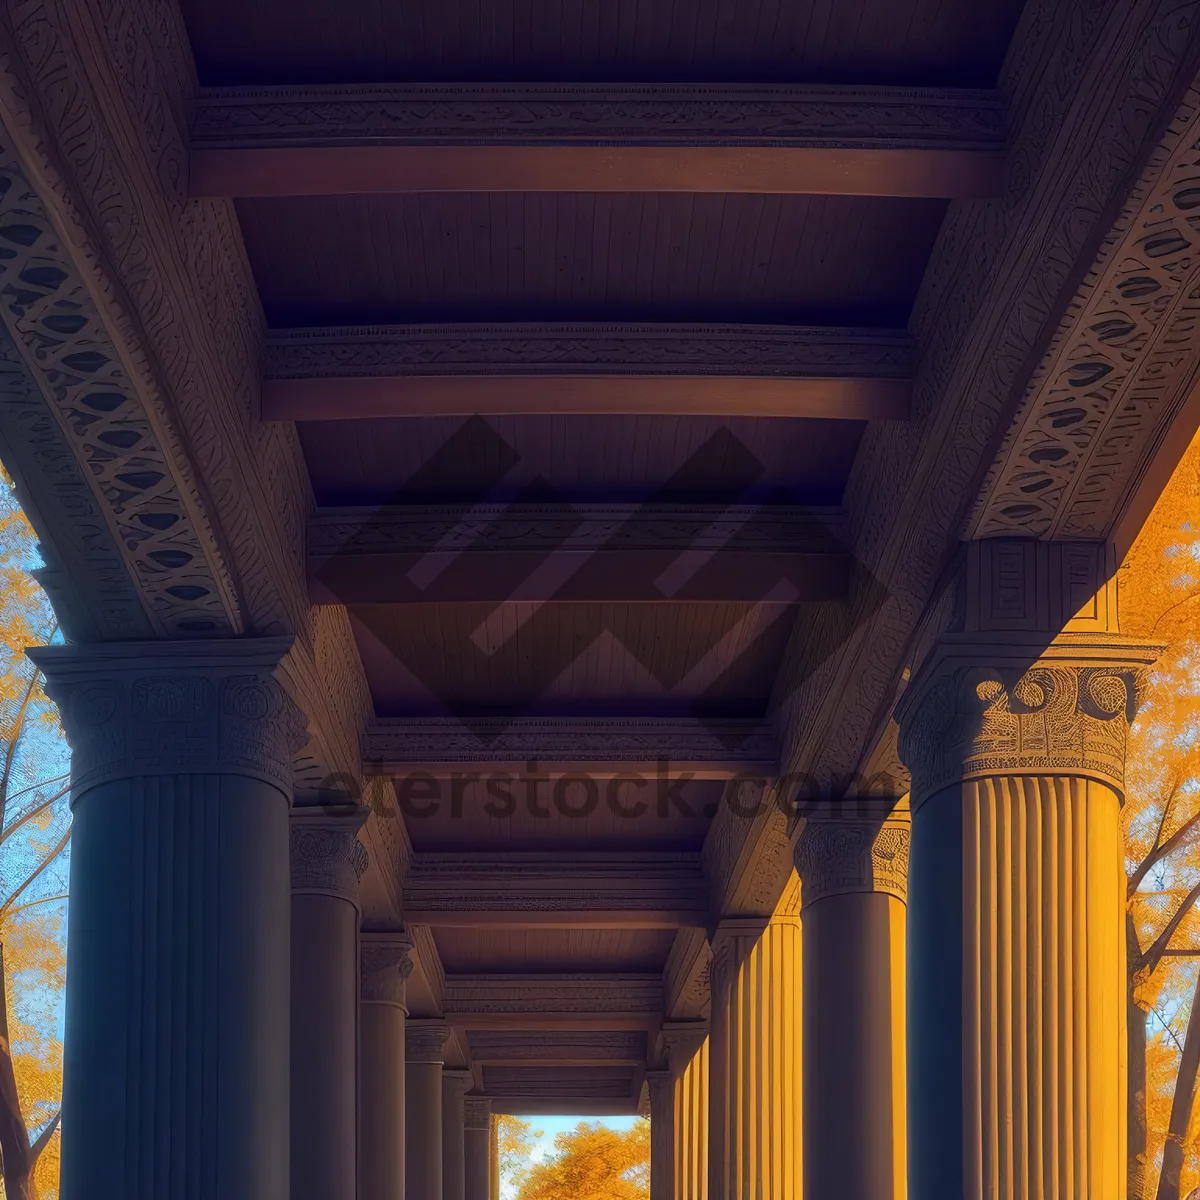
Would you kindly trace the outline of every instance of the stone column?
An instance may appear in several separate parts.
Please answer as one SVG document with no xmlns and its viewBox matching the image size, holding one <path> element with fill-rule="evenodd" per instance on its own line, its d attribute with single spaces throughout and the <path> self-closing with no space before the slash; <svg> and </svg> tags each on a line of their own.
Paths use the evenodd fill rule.
<svg viewBox="0 0 1200 1200">
<path fill-rule="evenodd" d="M 465 1193 L 465 1093 L 473 1084 L 472 1072 L 463 1070 L 442 1070 L 442 1139 L 443 1183 L 442 1194 L 445 1200 L 463 1200 Z"/>
<path fill-rule="evenodd" d="M 358 1001 L 359 972 L 358 949 L 358 884 L 368 860 L 357 835 L 368 814 L 365 807 L 347 805 L 295 809 L 291 826 L 292 900 L 292 1045 L 291 1130 L 292 1200 L 355 1200 L 357 1187 Z"/>
<path fill-rule="evenodd" d="M 361 982 L 360 1035 L 360 1088 L 361 1110 L 359 1153 L 359 1196 L 365 1200 L 404 1200 L 405 1150 L 405 1055 L 406 981 L 413 968 L 411 938 L 400 932 L 363 932 L 360 938 Z"/>
<path fill-rule="evenodd" d="M 442 1078 L 445 1047 L 452 1031 L 443 1021 L 408 1021 L 406 1028 L 405 1106 L 406 1110 L 406 1200 L 441 1200 L 443 1193 L 443 1099 Z"/>
<path fill-rule="evenodd" d="M 915 674 L 899 706 L 901 753 L 912 774 L 912 853 L 909 894 L 910 1191 L 921 1200 L 1120 1200 L 1125 1184 L 1124 870 L 1119 818 L 1127 728 L 1136 710 L 1140 677 L 1160 649 L 1119 635 L 1111 561 L 1100 544 L 999 542 L 968 545 L 957 626 L 939 639 Z"/>
<path fill-rule="evenodd" d="M 665 1022 L 660 1033 L 666 1050 L 671 1082 L 671 1130 L 673 1135 L 671 1200 L 703 1200 L 707 1197 L 708 1051 L 708 1026 L 704 1021 Z"/>
<path fill-rule="evenodd" d="M 776 913 L 769 919 L 721 920 L 712 939 L 708 1194 L 711 1200 L 799 1200 L 801 1193 L 801 959 L 798 883 L 794 877 Z"/>
<path fill-rule="evenodd" d="M 675 1185 L 674 1178 L 676 1138 L 674 1126 L 673 1081 L 670 1070 L 653 1070 L 646 1073 L 649 1097 L 651 1148 L 650 1200 L 674 1200 Z"/>
<path fill-rule="evenodd" d="M 465 1156 L 465 1200 L 489 1200 L 490 1193 L 491 1123 L 490 1102 L 487 1098 L 467 1096 L 464 1105 Z"/>
<path fill-rule="evenodd" d="M 288 1088 L 289 936 L 288 827 L 293 755 L 304 743 L 303 721 L 273 674 L 290 639 L 240 640 L 55 646 L 32 651 L 72 744 L 72 835 L 63 1109 L 60 1194 L 66 1200 L 157 1200 L 186 1194 L 196 1200 L 288 1200 Z"/>
<path fill-rule="evenodd" d="M 498 1114 L 493 1113 L 490 1118 L 489 1127 L 489 1200 L 500 1200 L 500 1170 L 498 1128 L 497 1124 Z"/>
<path fill-rule="evenodd" d="M 802 884 L 803 966 L 804 1188 L 808 1197 L 836 1197 L 840 1200 L 901 1200 L 906 1195 L 905 946 L 905 902 L 910 834 L 907 810 L 895 811 L 895 801 L 843 801 L 838 818 L 811 817 L 798 835 L 794 861 Z"/>
</svg>

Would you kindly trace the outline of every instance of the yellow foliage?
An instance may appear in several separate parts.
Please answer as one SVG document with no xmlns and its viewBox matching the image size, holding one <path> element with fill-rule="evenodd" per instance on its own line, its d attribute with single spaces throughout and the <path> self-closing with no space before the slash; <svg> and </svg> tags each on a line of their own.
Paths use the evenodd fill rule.
<svg viewBox="0 0 1200 1200">
<path fill-rule="evenodd" d="M 519 1192 L 519 1200 L 649 1200 L 650 1133 L 648 1120 L 641 1119 L 629 1131 L 617 1131 L 598 1122 L 580 1122 L 575 1129 L 556 1135 L 554 1156 L 536 1165 L 528 1173 Z"/>
</svg>

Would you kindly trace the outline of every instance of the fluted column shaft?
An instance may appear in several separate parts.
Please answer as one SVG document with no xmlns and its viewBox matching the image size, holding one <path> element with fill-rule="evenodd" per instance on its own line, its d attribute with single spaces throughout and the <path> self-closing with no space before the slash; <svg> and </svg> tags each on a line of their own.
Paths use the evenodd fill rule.
<svg viewBox="0 0 1200 1200">
<path fill-rule="evenodd" d="M 909 894 L 910 1178 L 914 1200 L 1121 1200 L 1125 1183 L 1124 871 L 1119 820 L 1127 728 L 1136 710 L 1141 674 L 1159 650 L 1117 634 L 1112 565 L 1101 545 L 1002 543 L 968 545 L 964 629 L 943 636 L 915 675 L 899 707 L 901 753 L 912 772 L 912 851 Z"/>
<path fill-rule="evenodd" d="M 674 1126 L 673 1081 L 669 1070 L 648 1072 L 646 1078 L 649 1095 L 651 1145 L 650 1200 L 674 1200 L 674 1178 L 676 1141 Z"/>
<path fill-rule="evenodd" d="M 809 820 L 797 839 L 795 861 L 802 886 L 803 962 L 804 1192 L 810 1200 L 901 1200 L 907 1192 L 905 1029 L 905 899 L 910 837 L 908 814 L 871 814 L 871 807 L 892 808 L 869 800 L 842 806 L 865 810 L 861 816 Z"/>
<path fill-rule="evenodd" d="M 400 932 L 365 932 L 361 935 L 360 1086 L 361 1110 L 359 1152 L 359 1196 L 365 1200 L 403 1200 L 405 1193 L 405 1059 L 406 981 L 412 969 L 412 940 Z"/>
<path fill-rule="evenodd" d="M 445 1046 L 450 1034 L 449 1027 L 438 1021 L 410 1021 L 406 1028 L 405 1104 L 406 1108 L 406 1200 L 443 1200 L 443 1089 L 442 1080 Z"/>
<path fill-rule="evenodd" d="M 662 1036 L 667 1048 L 672 1086 L 673 1181 L 672 1200 L 707 1200 L 709 1095 L 708 1091 L 709 1043 L 707 1027 L 704 1022 L 691 1021 L 664 1024 Z"/>
<path fill-rule="evenodd" d="M 442 1086 L 443 1119 L 442 1123 L 443 1188 L 442 1193 L 444 1200 L 464 1200 L 465 1190 L 465 1093 L 473 1084 L 471 1071 L 443 1071 Z"/>
<path fill-rule="evenodd" d="M 66 1200 L 286 1200 L 288 1193 L 288 1077 L 289 931 L 288 826 L 293 754 L 305 741 L 299 712 L 273 677 L 288 639 L 47 647 L 31 654 L 47 678 L 47 691 L 59 706 L 72 748 L 72 844 L 60 1195 Z"/>
<path fill-rule="evenodd" d="M 797 887 L 790 888 L 791 897 L 769 921 L 721 921 L 714 937 L 711 988 L 709 1163 L 708 1192 L 710 1200 L 799 1200 L 801 1193 L 801 954 Z"/>
<path fill-rule="evenodd" d="M 364 807 L 346 805 L 293 810 L 291 832 L 292 894 L 292 1050 L 291 1151 L 293 1200 L 355 1200 L 357 1191 L 358 1089 L 358 883 L 366 865 L 366 853 L 356 836 L 368 813 Z"/>
<path fill-rule="evenodd" d="M 497 1114 L 491 1114 L 489 1126 L 489 1181 L 488 1200 L 500 1200 L 500 1165 L 498 1137 Z"/>
<path fill-rule="evenodd" d="M 485 1098 L 468 1096 L 464 1103 L 465 1200 L 489 1200 L 490 1192 L 491 1125 L 490 1101 Z"/>
</svg>

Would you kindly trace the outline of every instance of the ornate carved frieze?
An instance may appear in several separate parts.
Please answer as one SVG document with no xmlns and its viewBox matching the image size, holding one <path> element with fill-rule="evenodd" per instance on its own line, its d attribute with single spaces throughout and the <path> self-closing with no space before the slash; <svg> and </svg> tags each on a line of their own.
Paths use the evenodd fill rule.
<svg viewBox="0 0 1200 1200">
<path fill-rule="evenodd" d="M 66 247 L 10 149 L 0 144 L 0 321 L 38 390 L 64 444 L 69 447 L 92 491 L 88 508 L 100 520 L 94 536 L 111 542 L 123 558 L 154 632 L 167 636 L 213 635 L 241 632 L 243 621 L 233 582 L 219 549 L 199 492 L 176 479 L 175 460 L 147 409 Z"/>
<path fill-rule="evenodd" d="M 271 783 L 291 799 L 293 757 L 307 739 L 303 715 L 274 676 L 281 660 L 291 647 L 290 637 L 241 640 L 54 645 L 28 652 L 45 675 L 47 693 L 58 704 L 72 752 L 72 788 L 74 800 L 94 786 L 124 778 L 168 774 L 243 774 Z"/>
<path fill-rule="evenodd" d="M 801 378 L 912 378 L 916 349 L 904 331 L 845 328 L 653 323 L 509 323 L 497 324 L 407 325 L 294 329 L 272 331 L 267 344 L 266 376 L 271 379 L 425 376 L 696 375 Z"/>
<path fill-rule="evenodd" d="M 445 1016 L 566 1013 L 577 1014 L 630 1014 L 656 1016 L 662 1012 L 662 983 L 658 974 L 614 973 L 610 974 L 446 975 Z"/>
<path fill-rule="evenodd" d="M 766 722 L 737 719 L 699 721 L 688 718 L 520 718 L 509 721 L 472 720 L 469 725 L 453 718 L 376 719 L 369 727 L 363 741 L 363 762 L 369 773 L 384 774 L 432 764 L 454 764 L 587 762 L 632 764 L 702 764 L 713 771 L 733 773 L 757 768 L 774 771 L 776 759 L 773 728 Z"/>
<path fill-rule="evenodd" d="M 446 1046 L 452 1035 L 452 1028 L 443 1021 L 417 1020 L 410 1020 L 406 1023 L 405 1034 L 405 1058 L 408 1063 L 440 1064 L 444 1062 Z"/>
<path fill-rule="evenodd" d="M 293 895 L 312 894 L 333 896 L 359 906 L 359 883 L 368 865 L 367 853 L 357 836 L 369 813 L 365 807 L 352 805 L 301 808 L 293 810 L 291 828 L 291 871 Z"/>
<path fill-rule="evenodd" d="M 930 88 L 863 88 L 769 84 L 734 88 L 707 84 L 591 85 L 470 83 L 466 84 L 394 84 L 387 87 L 351 85 L 312 87 L 211 88 L 202 90 L 193 127 L 193 147 L 438 144 L 480 145 L 561 142 L 665 145 L 692 144 L 880 148 L 967 149 L 995 152 L 1004 148 L 1005 122 L 1000 98 L 989 92 Z"/>
<path fill-rule="evenodd" d="M 901 699 L 897 713 L 901 728 L 899 750 L 911 772 L 913 807 L 939 790 L 965 779 L 1007 774 L 1084 775 L 1123 788 L 1127 730 L 1137 710 L 1145 672 L 1162 648 L 1112 634 L 1068 633 L 1051 644 L 989 641 L 974 635 L 945 635 Z"/>
<path fill-rule="evenodd" d="M 1133 489 L 1200 374 L 1193 334 L 1200 308 L 1200 221 L 1194 206 L 1200 183 L 1200 91 L 1190 90 L 1114 223 L 1057 328 L 1051 346 L 1026 387 L 1020 413 L 1008 431 L 968 526 L 972 537 L 1019 533 L 1061 538 L 1100 538 L 1110 535 Z"/>
<path fill-rule="evenodd" d="M 608 1062 L 634 1064 L 645 1063 L 648 1037 L 644 1031 L 563 1030 L 541 1029 L 536 1031 L 520 1030 L 471 1030 L 467 1035 L 471 1061 L 476 1064 L 501 1063 L 558 1062 L 563 1063 Z"/>
<path fill-rule="evenodd" d="M 405 984 L 414 967 L 412 957 L 413 941 L 406 933 L 397 932 L 364 931 L 360 936 L 361 1001 L 368 1003 L 383 1003 L 405 1008 Z"/>
<path fill-rule="evenodd" d="M 800 832 L 795 845 L 795 865 L 802 884 L 801 901 L 805 908 L 826 897 L 852 893 L 879 892 L 906 900 L 910 838 L 911 832 L 908 822 L 894 819 L 882 822 L 865 820 L 809 820 Z"/>
<path fill-rule="evenodd" d="M 483 1071 L 485 1087 L 490 1096 L 498 1098 L 530 1098 L 554 1102 L 563 1100 L 612 1099 L 631 1100 L 637 1074 L 630 1068 L 613 1066 L 571 1067 L 516 1067 L 488 1066 Z"/>
</svg>

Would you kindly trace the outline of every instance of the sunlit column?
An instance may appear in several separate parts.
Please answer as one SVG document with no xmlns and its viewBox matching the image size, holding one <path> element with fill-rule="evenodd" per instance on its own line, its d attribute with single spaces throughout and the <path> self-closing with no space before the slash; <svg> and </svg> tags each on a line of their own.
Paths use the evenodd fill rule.
<svg viewBox="0 0 1200 1200">
<path fill-rule="evenodd" d="M 807 1197 L 843 1200 L 899 1200 L 906 1195 L 905 948 L 905 901 L 910 835 L 907 810 L 892 811 L 896 802 L 867 799 L 842 802 L 837 819 L 810 818 L 795 843 L 795 864 L 802 883 L 803 961 L 804 1186 Z"/>
<path fill-rule="evenodd" d="M 711 1200 L 799 1200 L 801 1193 L 801 958 L 798 883 L 794 877 L 776 913 L 768 920 L 721 920 L 712 941 L 708 1193 Z"/>
<path fill-rule="evenodd" d="M 707 1200 L 708 1154 L 707 1132 L 709 1116 L 708 1082 L 709 1046 L 707 1023 L 694 1021 L 665 1024 L 661 1034 L 667 1047 L 672 1083 L 672 1129 L 674 1140 L 673 1200 Z"/>
<path fill-rule="evenodd" d="M 451 1033 L 449 1026 L 440 1021 L 408 1021 L 406 1028 L 406 1066 L 405 1070 L 406 1106 L 406 1200 L 441 1200 L 443 1193 L 443 1091 L 442 1079 L 445 1047 Z"/>
<path fill-rule="evenodd" d="M 292 756 L 304 743 L 303 720 L 273 675 L 289 640 L 251 639 L 51 647 L 31 652 L 62 715 L 72 752 L 73 829 L 69 921 L 60 1196 L 65 1200 L 156 1200 L 184 1194 L 196 1200 L 288 1200 L 289 932 L 288 812 L 292 797 Z"/>
<path fill-rule="evenodd" d="M 355 1200 L 357 1189 L 358 1089 L 359 881 L 367 863 L 366 851 L 356 837 L 368 813 L 364 807 L 345 805 L 294 809 L 291 821 L 292 911 L 292 1049 L 291 1124 L 292 1200 Z"/>
<path fill-rule="evenodd" d="M 464 1103 L 465 1162 L 465 1200 L 489 1200 L 490 1190 L 491 1128 L 490 1102 L 487 1098 L 467 1096 Z"/>
<path fill-rule="evenodd" d="M 908 909 L 910 1183 L 914 1200 L 1122 1200 L 1125 1178 L 1124 877 L 1120 814 L 1127 729 L 1136 709 L 1140 675 L 1159 650 L 1118 634 L 1112 559 L 1101 544 L 1004 542 L 968 544 L 957 603 L 958 627 L 935 643 L 900 701 L 901 753 L 912 774 L 912 847 Z"/>
<path fill-rule="evenodd" d="M 465 1093 L 473 1084 L 472 1072 L 464 1070 L 443 1070 L 442 1083 L 442 1103 L 443 1107 L 442 1128 L 443 1178 L 442 1196 L 446 1200 L 463 1200 L 465 1193 Z"/>
<path fill-rule="evenodd" d="M 359 1152 L 359 1196 L 364 1200 L 404 1200 L 405 1146 L 404 1066 L 405 1058 L 406 980 L 412 969 L 412 939 L 400 932 L 365 932 L 361 935 L 360 1090 L 362 1103 Z"/>
</svg>

